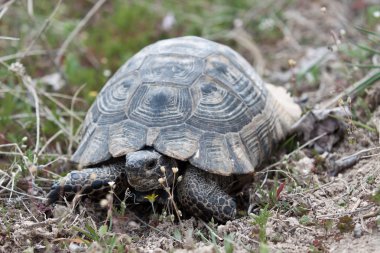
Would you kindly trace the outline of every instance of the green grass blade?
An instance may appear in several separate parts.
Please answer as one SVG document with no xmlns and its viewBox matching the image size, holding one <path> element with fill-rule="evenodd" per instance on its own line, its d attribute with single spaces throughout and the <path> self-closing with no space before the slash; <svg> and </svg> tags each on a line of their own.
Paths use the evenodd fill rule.
<svg viewBox="0 0 380 253">
<path fill-rule="evenodd" d="M 355 25 L 355 29 L 356 29 L 361 32 L 363 33 L 372 35 L 376 37 L 380 38 L 380 34 L 378 34 L 372 31 L 367 30 L 367 29 L 356 26 Z"/>
<path fill-rule="evenodd" d="M 356 45 L 356 46 L 364 50 L 373 54 L 380 54 L 380 51 L 378 51 L 369 47 L 363 45 L 357 44 Z"/>
</svg>

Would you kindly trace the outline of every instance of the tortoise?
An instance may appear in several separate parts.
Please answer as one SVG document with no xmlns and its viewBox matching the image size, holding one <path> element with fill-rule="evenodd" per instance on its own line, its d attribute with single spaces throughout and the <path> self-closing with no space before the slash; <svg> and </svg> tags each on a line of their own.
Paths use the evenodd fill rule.
<svg viewBox="0 0 380 253">
<path fill-rule="evenodd" d="M 82 131 L 82 139 L 71 160 L 85 169 L 73 171 L 53 185 L 48 197 L 48 204 L 56 202 L 62 197 L 80 191 L 95 197 L 110 189 L 109 182 L 115 182 L 118 189 L 122 191 L 128 187 L 133 189 L 138 193 L 145 194 L 162 188 L 163 178 L 167 187 L 174 187 L 175 197 L 183 210 L 203 219 L 213 218 L 217 221 L 224 222 L 234 218 L 236 214 L 236 196 L 231 194 L 232 187 L 251 175 L 270 155 L 274 147 L 289 131 L 293 123 L 300 117 L 301 111 L 284 89 L 264 83 L 255 71 L 243 57 L 227 46 L 198 37 L 188 36 L 159 41 L 144 48 L 125 63 L 104 86 L 86 115 Z"/>
</svg>

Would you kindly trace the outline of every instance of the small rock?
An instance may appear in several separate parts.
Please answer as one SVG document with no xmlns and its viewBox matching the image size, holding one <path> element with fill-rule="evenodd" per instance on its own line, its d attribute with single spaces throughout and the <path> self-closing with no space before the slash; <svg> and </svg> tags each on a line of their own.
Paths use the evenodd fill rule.
<svg viewBox="0 0 380 253">
<path fill-rule="evenodd" d="M 224 234 L 226 231 L 227 233 L 227 226 L 225 225 L 219 225 L 217 228 L 217 232 L 219 236 L 225 235 Z"/>
<path fill-rule="evenodd" d="M 294 217 L 290 217 L 286 220 L 288 221 L 290 226 L 292 227 L 297 226 L 299 225 L 299 221 L 295 218 Z"/>
<path fill-rule="evenodd" d="M 82 252 L 86 249 L 85 248 L 76 243 L 72 242 L 69 245 L 69 251 L 72 252 Z M 90 253 L 93 250 L 97 249 L 101 249 L 101 248 L 98 244 L 97 242 L 93 242 L 88 249 Z"/>
<path fill-rule="evenodd" d="M 297 168 L 299 168 L 302 174 L 305 175 L 309 175 L 314 167 L 314 159 L 308 158 L 310 157 L 304 157 L 295 163 Z"/>
<path fill-rule="evenodd" d="M 56 205 L 54 209 L 53 210 L 53 216 L 56 218 L 62 218 L 70 214 L 71 212 L 70 208 L 66 206 L 60 205 Z"/>
<path fill-rule="evenodd" d="M 356 223 L 354 229 L 353 234 L 355 238 L 360 238 L 362 235 L 362 227 L 360 223 Z"/>
</svg>

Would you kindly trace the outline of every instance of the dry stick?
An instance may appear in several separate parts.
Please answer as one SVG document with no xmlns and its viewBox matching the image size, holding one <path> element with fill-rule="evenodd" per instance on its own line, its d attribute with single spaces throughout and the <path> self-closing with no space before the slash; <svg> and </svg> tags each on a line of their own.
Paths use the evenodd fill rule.
<svg viewBox="0 0 380 253">
<path fill-rule="evenodd" d="M 8 10 L 11 4 L 12 5 L 15 1 L 16 0 L 11 0 L 1 5 L 0 6 L 1 9 L 0 14 L 0 21 L 1 19 Z"/>
<path fill-rule="evenodd" d="M 364 156 L 363 154 L 376 149 L 380 149 L 380 147 L 374 147 L 372 148 L 364 149 L 357 152 L 348 156 L 343 157 L 337 160 L 333 161 L 332 166 L 334 173 L 336 174 L 345 169 L 351 167 L 356 164 L 359 160 L 372 157 L 377 155 L 368 155 Z"/>
<path fill-rule="evenodd" d="M 30 113 L 22 113 L 18 114 L 15 114 L 5 118 L 13 120 L 21 119 L 30 118 L 35 116 Z M 41 112 L 40 115 L 41 118 L 48 118 L 46 117 L 50 116 L 43 112 Z M 72 115 L 62 112 L 61 115 L 67 117 Z M 76 113 L 81 116 L 85 116 L 85 112 L 79 112 L 81 113 Z M 2 119 L 1 115 L 0 118 L 1 119 Z"/>
<path fill-rule="evenodd" d="M 361 217 L 366 218 L 374 217 L 380 214 L 380 209 L 376 210 L 372 212 L 366 214 Z"/>
<path fill-rule="evenodd" d="M 373 157 L 378 156 L 380 156 L 380 153 L 377 153 L 375 154 L 363 156 L 360 158 L 364 159 Z"/>
<path fill-rule="evenodd" d="M 0 154 L 3 155 L 18 156 L 23 156 L 25 155 L 15 152 L 10 152 L 0 151 Z"/>
<path fill-rule="evenodd" d="M 136 215 L 134 213 L 134 218 L 135 218 L 140 222 L 144 224 L 150 228 L 158 232 L 159 233 L 169 237 L 175 241 L 181 244 L 183 244 L 183 242 L 172 236 L 168 233 L 164 231 L 160 230 L 157 228 L 147 223 L 140 218 Z"/>
<path fill-rule="evenodd" d="M 65 128 L 55 117 L 53 113 L 49 108 L 45 107 L 44 108 L 48 116 L 47 118 L 53 122 L 68 136 L 70 136 L 70 134 L 69 130 L 65 129 Z"/>
<path fill-rule="evenodd" d="M 58 98 L 70 100 L 73 100 L 73 96 L 69 95 L 67 95 L 60 93 L 50 92 L 48 93 L 51 97 L 56 98 L 54 97 Z M 77 98 L 76 96 L 75 100 L 79 102 L 86 103 L 86 100 L 81 98 Z"/>
<path fill-rule="evenodd" d="M 12 192 L 11 190 L 9 197 L 9 201 L 12 197 L 12 193 L 13 193 L 12 191 L 14 190 L 15 182 L 15 177 L 17 173 L 12 172 L 11 175 L 12 173 L 11 180 L 11 188 Z M 21 170 L 20 166 L 17 166 L 18 170 L 17 172 L 21 172 Z"/>
<path fill-rule="evenodd" d="M 30 16 L 34 16 L 33 0 L 27 0 L 27 9 L 28 13 Z"/>
<path fill-rule="evenodd" d="M 0 148 L 11 147 L 15 147 L 18 152 L 4 152 L 0 151 L 0 154 L 11 153 L 13 155 L 18 155 L 22 156 L 22 157 L 24 164 L 27 164 L 27 159 L 26 161 L 25 156 L 21 149 L 17 143 L 12 143 L 8 144 L 4 144 L 0 145 Z"/>
<path fill-rule="evenodd" d="M 11 187 L 11 188 L 13 191 L 15 184 L 15 179 L 16 175 L 22 171 L 22 169 L 20 165 L 16 163 L 13 163 L 11 166 L 12 169 L 15 167 L 17 168 L 17 171 L 15 172 L 13 172 L 13 170 L 12 171 L 11 173 L 10 180 L 6 186 L 7 187 L 8 187 L 10 183 Z M 12 191 L 10 195 L 9 197 L 9 201 L 12 197 Z"/>
<path fill-rule="evenodd" d="M 301 150 L 312 143 L 325 136 L 328 133 L 324 133 L 310 140 L 295 150 L 288 154 L 283 157 L 289 158 L 290 157 L 300 150 Z M 281 160 L 268 166 L 258 173 L 264 173 L 268 170 L 279 165 L 283 162 L 284 158 L 283 159 L 279 159 Z"/>
<path fill-rule="evenodd" d="M 49 26 L 51 23 L 51 21 L 57 12 L 62 2 L 62 0 L 59 0 L 53 11 L 50 15 L 45 21 L 42 27 L 39 32 L 28 46 L 24 52 L 25 54 L 29 52 L 33 47 L 36 42 L 42 35 Z M 23 58 L 24 56 L 20 57 Z"/>
<path fill-rule="evenodd" d="M 63 0 L 59 0 L 59 1 L 55 7 L 55 8 L 51 14 L 45 21 L 42 27 L 37 35 L 33 40 L 31 44 L 22 52 L 20 52 L 21 56 L 21 57 L 18 58 L 23 58 L 28 55 L 29 55 L 29 51 L 31 51 L 33 46 L 40 37 L 44 40 L 41 41 L 44 43 L 46 48 L 49 48 L 49 46 L 46 46 L 47 45 L 46 40 L 46 36 L 43 34 L 50 25 L 52 20 L 59 8 Z M 55 54 L 55 51 L 51 50 L 46 50 L 46 54 L 48 58 L 49 62 L 50 60 L 54 66 L 61 75 L 64 76 L 60 68 L 55 65 L 50 52 L 54 52 L 52 53 Z M 35 19 L 33 15 L 30 15 L 35 23 Z"/>
<path fill-rule="evenodd" d="M 301 195 L 302 196 L 307 193 L 316 191 L 324 188 L 336 182 L 335 181 L 333 178 L 333 180 L 327 183 L 311 189 L 306 190 L 306 191 L 294 193 L 286 194 L 289 196 Z"/>
<path fill-rule="evenodd" d="M 283 158 L 279 161 L 268 166 L 261 171 L 260 170 L 257 174 L 261 173 L 265 173 L 265 179 L 261 185 L 260 189 L 261 188 L 263 187 L 267 179 L 268 175 L 268 173 L 272 171 L 270 169 L 279 165 L 283 162 L 284 158 Z M 328 134 L 326 133 L 324 133 L 310 140 L 295 150 L 288 154 L 283 157 L 285 157 L 289 158 L 290 157 L 295 153 L 312 143 L 326 135 Z M 297 180 L 293 179 L 290 175 L 290 173 L 285 173 L 287 176 L 295 182 Z M 251 207 L 252 209 L 251 205 L 250 206 L 248 209 L 248 212 L 249 214 Z M 285 171 L 279 170 L 280 172 L 284 172 Z M 276 171 L 275 169 L 274 171 Z"/>
<path fill-rule="evenodd" d="M 36 222 L 40 222 L 38 220 L 30 210 L 26 204 L 25 205 L 24 201 L 21 201 L 21 203 L 22 203 L 24 207 L 33 218 Z"/>
<path fill-rule="evenodd" d="M 5 187 L 1 185 L 0 184 L 0 188 L 2 188 L 11 192 L 19 194 L 25 196 L 32 198 L 34 198 L 40 200 L 45 200 L 45 198 L 41 197 L 35 196 L 21 192 Z"/>
<path fill-rule="evenodd" d="M 24 158 L 24 156 L 26 155 L 15 152 L 12 152 L 0 151 L 0 154 L 3 155 L 16 156 L 20 156 Z M 45 157 L 62 157 L 62 155 L 60 154 L 46 153 L 48 154 L 43 154 L 40 156 Z"/>
<path fill-rule="evenodd" d="M 170 190 L 169 184 L 167 180 L 166 172 L 164 168 L 164 177 L 166 185 L 162 185 L 164 189 L 168 194 L 169 195 L 169 199 L 179 220 L 179 221 L 182 226 L 181 216 L 179 212 L 179 210 L 174 200 L 174 190 L 176 175 L 177 171 L 175 174 L 173 170 L 174 178 L 173 184 Z"/>
<path fill-rule="evenodd" d="M 53 135 L 53 136 L 48 139 L 48 140 L 40 150 L 38 154 L 39 157 L 45 150 L 51 142 L 55 140 L 58 136 L 62 134 L 63 132 L 64 131 L 60 130 Z"/>
<path fill-rule="evenodd" d="M 31 79 L 29 76 L 23 75 L 22 78 L 24 84 L 29 91 L 32 95 L 34 100 L 35 105 L 36 121 L 36 142 L 35 146 L 34 153 L 37 154 L 39 150 L 40 134 L 40 115 L 39 98 L 37 94 L 36 90 L 31 81 Z M 33 163 L 34 165 L 37 161 L 37 157 L 38 156 L 34 155 Z"/>
<path fill-rule="evenodd" d="M 80 31 L 88 22 L 91 18 L 99 9 L 106 1 L 107 0 L 98 0 L 94 5 L 87 14 L 78 24 L 73 31 L 72 31 L 64 42 L 59 49 L 56 57 L 54 61 L 58 66 L 59 64 L 59 63 L 63 55 L 67 49 L 67 48 L 72 41 L 77 35 Z"/>
<path fill-rule="evenodd" d="M 19 59 L 28 56 L 32 56 L 45 55 L 49 53 L 49 52 L 45 50 L 41 50 L 37 49 L 37 50 L 24 51 L 13 54 L 0 57 L 0 62 L 4 62 L 16 59 Z"/>
<path fill-rule="evenodd" d="M 43 92 L 38 93 L 46 96 L 51 100 L 56 103 L 57 100 L 54 98 L 58 98 L 70 100 L 72 101 L 74 99 L 73 96 L 71 96 L 59 93 L 55 93 L 51 92 L 49 93 Z M 0 89 L 0 93 L 14 92 L 14 90 L 6 86 L 1 81 L 0 83 L 0 87 L 1 85 L 2 89 Z M 84 103 L 87 102 L 83 99 L 75 97 L 75 100 L 80 102 Z M 12 94 L 12 95 L 21 100 L 24 98 L 17 95 L 19 94 Z M 70 110 L 64 106 L 61 107 L 61 108 L 66 111 L 70 112 Z M 27 92 L 22 90 L 18 90 L 18 93 L 27 93 Z M 71 110 L 71 114 L 69 113 L 68 112 L 65 116 L 73 114 L 76 115 Z M 56 104 L 59 106 L 64 104 L 59 103 L 61 104 Z M 81 121 L 81 118 L 79 118 L 77 119 Z M 17 114 L 20 115 L 24 115 L 22 114 Z"/>
<path fill-rule="evenodd" d="M 43 115 L 58 126 L 61 130 L 63 130 L 66 135 L 69 136 L 70 136 L 70 132 L 56 119 L 54 115 L 48 107 L 43 107 L 45 111 L 45 113 L 38 112 L 40 113 L 39 117 L 41 117 Z M 54 102 L 60 107 L 68 113 L 68 114 L 73 115 L 74 113 L 64 106 L 57 100 L 47 93 L 43 92 L 40 92 L 41 94 L 46 96 L 48 98 Z M 16 94 L 12 94 L 16 97 L 20 99 L 22 99 L 21 97 Z M 0 64 L 2 64 L 8 67 L 9 68 L 7 64 L 5 63 L 0 62 Z M 81 120 L 78 116 L 75 116 L 79 118 L 77 119 L 81 121 Z M 0 85 L 3 86 L 5 86 L 1 83 L 0 81 Z M 8 91 L 13 91 L 9 89 Z"/>
<path fill-rule="evenodd" d="M 362 208 L 358 209 L 354 211 L 343 212 L 335 214 L 331 214 L 323 215 L 316 216 L 316 219 L 321 219 L 328 218 L 339 217 L 343 216 L 350 215 L 362 212 L 362 211 L 366 211 L 376 206 L 373 204 L 369 204 L 369 205 Z"/>
<path fill-rule="evenodd" d="M 11 69 L 12 65 L 10 66 L 4 62 L 0 62 L 1 65 L 3 65 L 16 74 L 22 81 L 22 82 L 30 93 L 32 94 L 34 102 L 36 117 L 36 142 L 34 152 L 35 154 L 33 160 L 34 165 L 37 161 L 37 158 L 36 153 L 37 155 L 39 147 L 40 129 L 39 100 L 37 93 L 30 76 L 27 75 L 23 66 L 21 64 L 21 67 L 17 67 L 17 69 Z"/>
<path fill-rule="evenodd" d="M 82 121 L 82 119 L 76 115 L 75 114 L 73 111 L 73 110 L 68 109 L 65 105 L 60 102 L 48 93 L 43 91 L 41 91 L 42 96 L 43 95 L 53 102 L 59 107 L 65 111 L 72 117 L 73 117 L 79 121 Z"/>
<path fill-rule="evenodd" d="M 4 36 L 0 36 L 0 40 L 9 40 L 16 41 L 20 40 L 20 38 L 14 37 Z"/>
<path fill-rule="evenodd" d="M 346 158 L 345 159 L 347 158 L 356 157 L 360 155 L 361 154 L 377 149 L 380 149 L 380 147 L 371 147 L 373 148 L 364 149 L 357 152 L 348 156 L 342 158 Z M 362 158 L 365 157 L 371 157 L 371 155 L 366 155 L 368 156 L 362 156 Z"/>
<path fill-rule="evenodd" d="M 74 123 L 73 118 L 74 118 L 71 114 L 70 119 L 70 129 L 69 144 L 68 149 L 67 149 L 70 155 L 72 152 L 72 146 L 74 138 Z M 83 85 L 78 89 L 77 90 L 72 98 L 71 103 L 70 109 L 73 113 L 74 109 L 74 105 L 77 98 L 77 97 L 81 91 L 85 86 L 86 85 Z"/>
</svg>

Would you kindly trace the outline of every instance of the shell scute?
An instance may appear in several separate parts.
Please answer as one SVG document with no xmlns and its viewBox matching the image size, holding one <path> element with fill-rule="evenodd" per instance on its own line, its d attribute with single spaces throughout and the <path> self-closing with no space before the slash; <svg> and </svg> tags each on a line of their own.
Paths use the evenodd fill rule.
<svg viewBox="0 0 380 253">
<path fill-rule="evenodd" d="M 83 127 L 83 138 L 72 159 L 85 166 L 105 161 L 113 157 L 121 156 L 148 146 L 152 147 L 163 154 L 184 161 L 188 161 L 193 165 L 208 172 L 224 175 L 251 173 L 268 157 L 274 145 L 287 132 L 280 126 L 289 126 L 292 120 L 279 120 L 281 105 L 273 97 L 254 70 L 244 58 L 230 48 L 214 42 L 195 37 L 182 37 L 157 42 L 143 49 L 123 65 L 105 85 L 87 114 Z"/>
</svg>

